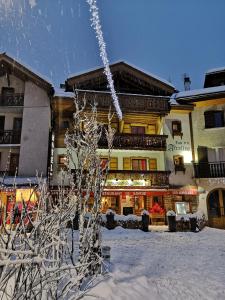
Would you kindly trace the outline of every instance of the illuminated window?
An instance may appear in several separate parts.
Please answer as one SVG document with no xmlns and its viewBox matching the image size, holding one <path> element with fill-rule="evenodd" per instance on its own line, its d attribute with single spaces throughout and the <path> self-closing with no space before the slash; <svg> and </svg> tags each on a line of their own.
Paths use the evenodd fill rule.
<svg viewBox="0 0 225 300">
<path fill-rule="evenodd" d="M 182 130 L 181 121 L 179 121 L 175 120 L 177 121 L 172 121 L 172 133 L 173 137 L 176 136 L 180 136 L 182 137 L 183 135 Z"/>
<path fill-rule="evenodd" d="M 177 202 L 175 203 L 176 213 L 179 214 L 186 214 L 190 212 L 190 207 L 189 202 Z"/>
<path fill-rule="evenodd" d="M 118 162 L 117 157 L 110 157 L 109 168 L 111 170 L 117 170 L 118 168 Z M 104 168 L 108 162 L 109 161 L 107 157 L 101 157 L 101 166 Z"/>
<path fill-rule="evenodd" d="M 132 170 L 147 170 L 147 166 L 146 159 L 132 159 Z"/>
<path fill-rule="evenodd" d="M 64 169 L 65 169 L 65 168 L 67 164 L 67 157 L 64 155 L 58 155 L 58 168 L 59 170 Z"/>
<path fill-rule="evenodd" d="M 185 172 L 185 170 L 183 156 L 179 155 L 177 155 L 173 156 L 173 157 L 175 169 L 175 174 L 177 171 L 181 171 Z"/>
</svg>

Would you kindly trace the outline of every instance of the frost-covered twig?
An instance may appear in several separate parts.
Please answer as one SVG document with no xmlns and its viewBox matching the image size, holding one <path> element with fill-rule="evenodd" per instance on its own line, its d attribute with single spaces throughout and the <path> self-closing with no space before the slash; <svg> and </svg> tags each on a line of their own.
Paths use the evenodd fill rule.
<svg viewBox="0 0 225 300">
<path fill-rule="evenodd" d="M 101 241 L 100 220 L 101 194 L 106 180 L 108 164 L 102 166 L 101 159 L 97 153 L 98 143 L 103 131 L 103 127 L 97 120 L 97 112 L 95 104 L 87 113 L 85 98 L 81 103 L 75 95 L 75 102 L 76 110 L 74 114 L 74 126 L 72 132 L 67 132 L 65 139 L 67 150 L 66 170 L 61 173 L 61 181 L 58 187 L 58 196 L 54 199 L 49 193 L 47 183 L 42 178 L 38 178 L 38 185 L 34 188 L 38 199 L 36 204 L 32 203 L 32 198 L 34 191 L 30 194 L 30 199 L 22 199 L 20 210 L 13 210 L 10 218 L 3 219 L 0 238 L 0 299 L 20 300 L 25 299 L 79 299 L 90 285 L 93 280 L 101 271 L 102 260 L 101 255 Z M 110 156 L 114 132 L 110 125 L 112 117 L 109 113 L 109 126 L 105 133 L 109 144 L 108 156 Z M 79 233 L 74 225 L 75 220 L 79 220 Z M 69 188 L 65 189 L 64 182 L 69 181 Z M 71 167 L 75 169 L 75 178 L 71 171 Z M 87 219 L 87 208 L 93 203 L 89 210 Z"/>
</svg>

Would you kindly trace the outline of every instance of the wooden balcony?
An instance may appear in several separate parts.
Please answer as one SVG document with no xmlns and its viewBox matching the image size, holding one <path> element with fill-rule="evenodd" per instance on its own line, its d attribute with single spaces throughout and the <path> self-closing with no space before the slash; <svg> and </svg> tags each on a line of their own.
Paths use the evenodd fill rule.
<svg viewBox="0 0 225 300">
<path fill-rule="evenodd" d="M 131 186 L 129 187 L 136 186 L 149 187 L 156 188 L 168 188 L 169 186 L 169 176 L 171 172 L 169 171 L 156 171 L 158 170 L 153 171 L 145 170 L 147 171 L 141 170 L 143 171 L 129 170 L 109 170 L 107 177 L 107 181 L 106 186 L 111 186 L 113 185 L 114 188 L 123 186 Z M 71 169 L 71 171 L 75 179 L 76 175 L 76 171 L 75 169 Z M 143 180 L 146 184 L 143 186 Z M 113 183 L 109 181 L 114 181 L 113 184 L 111 184 Z M 142 181 L 142 184 L 140 184 L 140 181 Z"/>
<path fill-rule="evenodd" d="M 166 140 L 168 136 L 166 135 L 150 135 L 146 134 L 144 135 L 128 134 L 120 133 L 116 133 L 114 137 L 113 146 L 114 149 L 129 149 L 146 150 L 165 151 L 166 149 Z M 105 135 L 103 134 L 99 142 L 99 148 L 107 148 L 108 146 L 107 140 Z"/>
<path fill-rule="evenodd" d="M 8 95 L 0 95 L 0 106 L 23 106 L 24 104 L 24 94 L 20 93 L 16 93 L 18 94 Z"/>
<path fill-rule="evenodd" d="M 135 181 L 143 180 L 146 182 L 146 186 L 149 186 L 157 188 L 158 187 L 162 188 L 163 187 L 168 187 L 169 185 L 169 179 L 170 171 L 156 171 L 158 170 L 152 171 L 146 171 L 126 170 L 109 170 L 108 177 L 107 175 L 107 180 L 113 180 L 118 181 L 118 185 L 117 183 L 116 185 L 120 186 L 120 180 L 125 181 L 131 180 L 131 182 L 133 182 L 134 187 L 135 185 Z"/>
<path fill-rule="evenodd" d="M 153 112 L 161 114 L 159 115 L 164 115 L 169 113 L 169 97 L 165 96 L 143 95 L 135 95 L 131 94 L 117 93 L 119 100 L 120 106 L 122 111 L 129 112 L 142 112 L 146 113 Z M 82 90 L 78 90 L 78 96 L 81 100 L 85 96 L 88 105 L 93 104 L 94 100 L 97 104 L 98 110 L 102 110 L 106 109 L 108 112 L 109 106 L 113 107 L 112 102 L 111 94 L 109 92 L 87 91 Z"/>
<path fill-rule="evenodd" d="M 21 131 L 9 130 L 0 130 L 0 144 L 20 144 L 21 136 Z"/>
<path fill-rule="evenodd" d="M 194 166 L 195 178 L 214 178 L 225 177 L 225 162 L 201 162 L 199 163 L 194 163 Z"/>
</svg>

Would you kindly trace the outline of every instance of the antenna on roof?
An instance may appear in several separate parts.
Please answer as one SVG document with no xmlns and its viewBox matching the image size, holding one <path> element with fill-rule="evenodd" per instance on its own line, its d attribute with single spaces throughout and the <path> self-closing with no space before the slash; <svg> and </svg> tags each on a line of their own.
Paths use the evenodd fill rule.
<svg viewBox="0 0 225 300">
<path fill-rule="evenodd" d="M 190 76 L 186 73 L 183 74 L 184 89 L 185 91 L 189 91 L 191 86 L 191 83 Z"/>
</svg>

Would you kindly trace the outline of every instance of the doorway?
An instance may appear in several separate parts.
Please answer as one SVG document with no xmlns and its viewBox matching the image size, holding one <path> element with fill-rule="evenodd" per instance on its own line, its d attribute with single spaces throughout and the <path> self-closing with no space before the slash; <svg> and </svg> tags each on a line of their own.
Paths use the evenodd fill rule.
<svg viewBox="0 0 225 300">
<path fill-rule="evenodd" d="M 209 193 L 207 200 L 208 218 L 209 226 L 211 227 L 220 228 L 224 228 L 225 230 L 225 189 L 215 189 Z"/>
</svg>

